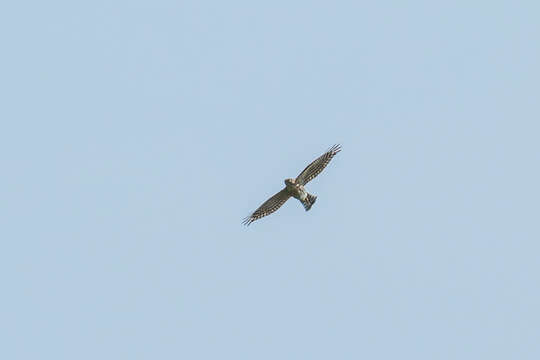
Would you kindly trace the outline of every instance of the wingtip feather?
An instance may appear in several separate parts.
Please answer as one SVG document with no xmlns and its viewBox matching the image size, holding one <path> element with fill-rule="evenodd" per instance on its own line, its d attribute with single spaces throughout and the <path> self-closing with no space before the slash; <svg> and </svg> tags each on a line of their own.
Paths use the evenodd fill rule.
<svg viewBox="0 0 540 360">
<path fill-rule="evenodd" d="M 328 151 L 328 152 L 332 152 L 334 155 L 341 151 L 342 149 L 341 145 L 340 144 L 336 144 L 332 146 Z"/>
</svg>

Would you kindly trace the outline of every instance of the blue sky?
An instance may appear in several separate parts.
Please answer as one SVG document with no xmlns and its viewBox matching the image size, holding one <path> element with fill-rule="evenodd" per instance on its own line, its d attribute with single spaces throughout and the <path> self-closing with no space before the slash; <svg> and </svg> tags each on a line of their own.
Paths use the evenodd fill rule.
<svg viewBox="0 0 540 360">
<path fill-rule="evenodd" d="M 82 3 L 62 2 L 10 3 L 2 6 L 0 29 L 2 44 L 0 157 L 3 165 L 1 215 L 1 357 L 7 359 L 359 359 L 538 359 L 540 355 L 539 167 L 540 5 L 535 1 L 378 2 L 119 1 Z M 296 201 L 289 201 L 276 213 L 245 228 L 240 221 L 335 142 L 344 146 L 324 173 L 307 186 L 319 198 L 309 213 Z"/>
</svg>

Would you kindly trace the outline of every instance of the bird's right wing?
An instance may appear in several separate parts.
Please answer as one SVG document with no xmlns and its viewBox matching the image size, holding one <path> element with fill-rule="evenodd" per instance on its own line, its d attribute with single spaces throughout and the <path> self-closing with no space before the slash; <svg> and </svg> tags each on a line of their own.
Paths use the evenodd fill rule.
<svg viewBox="0 0 540 360">
<path fill-rule="evenodd" d="M 250 225 L 252 222 L 270 214 L 276 211 L 289 199 L 291 195 L 287 191 L 285 187 L 284 189 L 274 195 L 266 201 L 256 210 L 249 216 L 244 219 L 243 222 L 244 225 Z"/>
</svg>

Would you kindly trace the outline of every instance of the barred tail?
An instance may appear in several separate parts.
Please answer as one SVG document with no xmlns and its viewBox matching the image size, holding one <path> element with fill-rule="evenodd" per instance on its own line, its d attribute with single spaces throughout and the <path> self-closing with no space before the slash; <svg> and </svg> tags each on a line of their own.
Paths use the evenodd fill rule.
<svg viewBox="0 0 540 360">
<path fill-rule="evenodd" d="M 313 195 L 308 193 L 306 198 L 302 203 L 305 208 L 306 211 L 310 210 L 310 209 L 315 202 L 317 198 L 317 196 Z"/>
</svg>

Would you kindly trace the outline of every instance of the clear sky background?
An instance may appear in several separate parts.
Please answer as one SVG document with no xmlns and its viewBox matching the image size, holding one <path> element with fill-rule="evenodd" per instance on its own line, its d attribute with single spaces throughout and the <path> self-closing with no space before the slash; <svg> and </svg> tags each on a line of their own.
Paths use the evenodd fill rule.
<svg viewBox="0 0 540 360">
<path fill-rule="evenodd" d="M 536 1 L 367 2 L 349 1 L 157 1 L 75 2 L 7 2 L 0 13 L 1 71 L 0 99 L 1 237 L 0 358 L 12 359 L 540 359 L 540 169 L 540 4 Z M 289 201 L 278 212 L 245 228 L 240 221 L 246 216 L 334 143 L 341 143 L 344 149 L 307 188 L 319 198 L 307 213 L 297 201 Z"/>
</svg>

